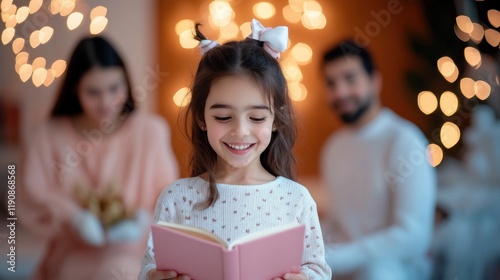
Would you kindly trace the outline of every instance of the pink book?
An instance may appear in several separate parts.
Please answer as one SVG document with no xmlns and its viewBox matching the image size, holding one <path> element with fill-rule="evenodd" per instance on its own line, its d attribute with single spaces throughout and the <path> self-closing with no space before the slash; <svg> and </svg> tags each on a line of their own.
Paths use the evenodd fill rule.
<svg viewBox="0 0 500 280">
<path fill-rule="evenodd" d="M 282 276 L 287 272 L 299 273 L 302 262 L 305 226 L 298 223 L 288 224 L 250 234 L 231 243 L 227 244 L 214 234 L 199 228 L 159 221 L 161 222 L 152 225 L 152 236 L 157 270 L 174 270 L 179 274 L 188 274 L 193 280 L 264 280 Z"/>
</svg>

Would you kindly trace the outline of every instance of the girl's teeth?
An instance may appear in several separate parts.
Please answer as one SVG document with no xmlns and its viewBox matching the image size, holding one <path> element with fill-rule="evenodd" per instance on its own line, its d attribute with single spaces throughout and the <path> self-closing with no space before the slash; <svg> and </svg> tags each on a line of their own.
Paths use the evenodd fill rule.
<svg viewBox="0 0 500 280">
<path fill-rule="evenodd" d="M 239 150 L 243 150 L 247 149 L 250 145 L 233 145 L 229 144 L 227 145 L 234 149 Z"/>
</svg>

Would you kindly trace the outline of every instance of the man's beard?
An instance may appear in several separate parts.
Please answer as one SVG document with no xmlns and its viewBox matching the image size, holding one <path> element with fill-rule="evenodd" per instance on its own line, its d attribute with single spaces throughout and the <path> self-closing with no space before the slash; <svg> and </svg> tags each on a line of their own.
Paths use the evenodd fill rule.
<svg viewBox="0 0 500 280">
<path fill-rule="evenodd" d="M 340 114 L 340 118 L 344 123 L 348 124 L 352 124 L 356 122 L 364 115 L 365 115 L 369 108 L 371 107 L 373 98 L 370 96 L 366 98 L 364 102 L 360 104 L 356 111 L 348 113 Z M 337 111 L 337 109 L 335 104 L 336 103 L 332 104 L 332 108 L 336 111 Z"/>
</svg>

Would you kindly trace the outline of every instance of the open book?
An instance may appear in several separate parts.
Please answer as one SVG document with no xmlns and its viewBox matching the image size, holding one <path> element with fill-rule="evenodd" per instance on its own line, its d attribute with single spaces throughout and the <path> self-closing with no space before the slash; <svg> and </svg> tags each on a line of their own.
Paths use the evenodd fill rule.
<svg viewBox="0 0 500 280">
<path fill-rule="evenodd" d="M 217 236 L 203 229 L 160 221 L 152 226 L 152 236 L 157 270 L 174 270 L 180 274 L 188 274 L 193 280 L 266 280 L 281 276 L 289 272 L 298 273 L 301 267 L 304 242 L 305 226 L 295 223 L 284 225 L 250 234 L 231 243 L 227 244 Z"/>
</svg>

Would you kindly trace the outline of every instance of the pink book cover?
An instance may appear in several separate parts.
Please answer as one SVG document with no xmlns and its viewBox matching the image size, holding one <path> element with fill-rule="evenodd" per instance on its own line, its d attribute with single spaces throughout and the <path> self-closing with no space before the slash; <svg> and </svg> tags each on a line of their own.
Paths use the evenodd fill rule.
<svg viewBox="0 0 500 280">
<path fill-rule="evenodd" d="M 285 225 L 248 235 L 228 245 L 210 232 L 192 227 L 164 222 L 160 222 L 151 226 L 155 258 L 158 270 L 174 270 L 181 274 L 188 274 L 193 280 L 265 280 L 281 276 L 289 272 L 299 272 L 302 262 L 305 226 L 297 223 Z"/>
</svg>

